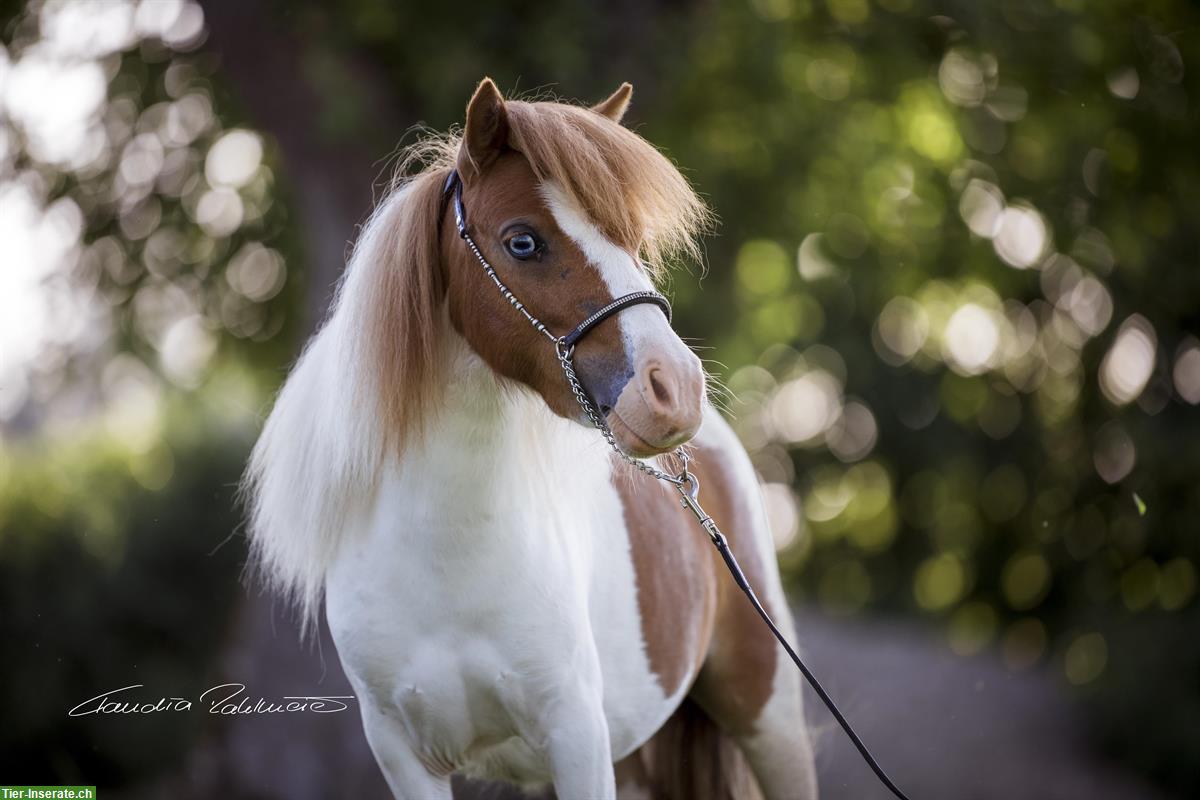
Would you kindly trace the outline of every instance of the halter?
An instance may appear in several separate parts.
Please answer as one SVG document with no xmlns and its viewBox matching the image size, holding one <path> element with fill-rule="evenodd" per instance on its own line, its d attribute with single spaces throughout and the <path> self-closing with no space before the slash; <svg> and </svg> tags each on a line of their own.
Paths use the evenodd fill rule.
<svg viewBox="0 0 1200 800">
<path fill-rule="evenodd" d="M 706 513 L 698 501 L 699 481 L 688 469 L 690 457 L 681 446 L 671 453 L 682 463 L 680 473 L 672 475 L 626 453 L 620 448 L 611 429 L 578 378 L 573 363 L 574 347 L 583 337 L 603 321 L 625 309 L 638 304 L 657 305 L 671 322 L 671 304 L 661 295 L 652 291 L 633 292 L 616 298 L 586 318 L 567 334 L 557 337 L 529 310 L 501 280 L 469 233 L 462 198 L 463 183 L 456 169 L 451 169 L 443 188 L 443 196 L 451 194 L 457 231 L 504 298 L 540 333 L 547 337 L 553 345 L 565 377 L 580 407 L 617 455 L 643 473 L 672 485 L 681 494 L 681 506 L 691 512 L 717 549 L 737 585 L 749 599 L 756 611 L 842 728 L 865 761 L 885 787 L 900 800 L 909 800 L 879 765 L 823 687 L 788 642 L 763 606 L 738 563 L 717 523 Z"/>
<path fill-rule="evenodd" d="M 641 472 L 680 487 L 688 476 L 686 468 L 688 457 L 681 447 L 672 454 L 682 461 L 684 468 L 680 475 L 674 476 L 626 453 L 619 446 L 611 429 L 577 376 L 574 366 L 573 357 L 576 344 L 603 321 L 625 309 L 638 304 L 651 304 L 661 309 L 670 323 L 672 316 L 671 306 L 665 297 L 653 291 L 637 291 L 618 297 L 587 317 L 568 333 L 560 337 L 554 335 L 515 295 L 503 282 L 469 233 L 462 198 L 463 183 L 457 170 L 451 170 L 443 187 L 443 196 L 450 193 L 457 232 L 473 253 L 485 272 L 503 296 L 533 327 L 553 344 L 562 370 L 575 398 L 589 420 L 601 433 L 612 449 L 618 456 Z"/>
</svg>

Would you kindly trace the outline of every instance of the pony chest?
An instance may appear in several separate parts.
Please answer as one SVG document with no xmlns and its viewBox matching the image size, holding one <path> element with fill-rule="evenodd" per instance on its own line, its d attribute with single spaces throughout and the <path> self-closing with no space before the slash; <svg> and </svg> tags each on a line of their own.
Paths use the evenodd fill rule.
<svg viewBox="0 0 1200 800">
<path fill-rule="evenodd" d="M 438 528 L 396 521 L 389 531 L 373 530 L 342 553 L 327 578 L 327 612 L 340 657 L 361 701 L 401 721 L 415 750 L 433 767 L 524 780 L 544 779 L 544 766 L 532 745 L 543 737 L 534 731 L 548 699 L 587 693 L 586 671 L 574 669 L 568 654 L 594 651 L 587 618 L 586 560 L 578 549 L 564 545 L 548 546 L 545 536 L 516 535 L 517 520 L 503 520 L 503 515 L 455 520 L 461 508 L 441 516 Z M 415 529 L 425 541 L 411 542 Z"/>
<path fill-rule="evenodd" d="M 326 576 L 327 610 L 343 660 L 379 685 L 404 680 L 419 686 L 437 682 L 443 674 L 458 673 L 454 680 L 498 684 L 514 663 L 555 659 L 550 642 L 569 642 L 583 632 L 587 593 L 587 532 L 583 529 L 551 529 L 531 504 L 495 505 L 479 501 L 479 492 L 462 497 L 455 492 L 411 491 L 412 487 L 394 486 L 381 493 L 377 504 L 358 532 L 342 548 Z"/>
<path fill-rule="evenodd" d="M 662 578 L 634 560 L 660 562 L 659 569 L 678 569 L 669 547 L 655 553 L 640 552 L 632 538 L 649 532 L 630 528 L 625 499 L 607 474 L 586 482 L 587 493 L 548 504 L 545 496 L 522 496 L 519 486 L 501 491 L 477 483 L 470 494 L 442 490 L 419 493 L 383 492 L 365 532 L 344 547 L 326 581 L 330 621 L 342 660 L 363 692 L 402 715 L 438 751 L 457 753 L 456 761 L 484 747 L 498 747 L 540 713 L 547 698 L 595 690 L 587 681 L 599 675 L 614 756 L 623 755 L 642 743 L 662 724 L 691 682 L 695 651 L 703 646 L 691 625 L 649 626 L 646 596 Z M 668 670 L 660 663 L 664 645 L 682 639 L 691 653 L 675 655 Z M 669 602 L 670 611 L 690 618 L 692 604 Z"/>
</svg>

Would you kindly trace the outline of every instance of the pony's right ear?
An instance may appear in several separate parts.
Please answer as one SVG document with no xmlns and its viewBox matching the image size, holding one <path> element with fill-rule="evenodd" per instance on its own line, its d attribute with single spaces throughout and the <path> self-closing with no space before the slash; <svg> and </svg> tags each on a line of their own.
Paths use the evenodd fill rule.
<svg viewBox="0 0 1200 800">
<path fill-rule="evenodd" d="M 458 170 L 465 182 L 481 174 L 502 151 L 508 141 L 508 123 L 504 100 L 494 82 L 486 76 L 480 83 L 468 105 L 466 121 L 462 144 L 458 157 Z"/>
</svg>

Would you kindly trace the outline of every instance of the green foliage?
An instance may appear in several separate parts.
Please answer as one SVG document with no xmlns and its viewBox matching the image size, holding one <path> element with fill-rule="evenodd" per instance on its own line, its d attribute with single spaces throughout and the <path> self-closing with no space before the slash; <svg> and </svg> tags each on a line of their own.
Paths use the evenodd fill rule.
<svg viewBox="0 0 1200 800">
<path fill-rule="evenodd" d="M 1195 776 L 1174 766 L 1200 759 L 1200 739 L 1181 725 L 1164 725 L 1172 756 L 1152 759 L 1130 739 L 1135 708 L 1160 706 L 1196 692 L 1180 670 L 1149 687 L 1127 677 L 1150 672 L 1144 649 L 1117 646 L 1139 619 L 1167 639 L 1187 629 L 1194 601 L 1200 544 L 1193 535 L 1200 506 L 1196 371 L 1184 364 L 1200 323 L 1199 232 L 1196 78 L 1184 69 L 1200 60 L 1195 10 L 1184 3 L 1073 3 L 781 2 L 719 5 L 695 27 L 685 71 L 669 75 L 644 132 L 686 166 L 724 220 L 701 289 L 676 280 L 681 329 L 713 345 L 713 366 L 728 380 L 740 432 L 767 482 L 795 488 L 794 499 L 770 486 L 767 497 L 785 547 L 780 556 L 800 590 L 834 614 L 874 609 L 926 615 L 944 625 L 950 646 L 963 655 L 994 646 L 1014 670 L 1048 662 L 1095 704 L 1108 742 L 1181 786 L 1196 787 Z"/>
<path fill-rule="evenodd" d="M 7 774 L 55 776 L 58 780 L 118 785 L 176 768 L 202 733 L 203 714 L 159 714 L 150 725 L 142 715 L 67 717 L 69 709 L 101 692 L 143 683 L 143 697 L 178 696 L 193 698 L 217 681 L 214 662 L 236 597 L 244 547 L 235 532 L 239 516 L 233 496 L 251 431 L 224 431 L 198 403 L 178 408 L 176 432 L 161 444 L 171 455 L 148 466 L 125 446 L 101 434 L 36 450 L 12 449 L 0 454 L 0 633 L 6 645 L 5 678 L 0 687 L 6 722 L 0 731 L 0 768 Z"/>
<path fill-rule="evenodd" d="M 296 253 L 283 204 L 277 204 L 275 152 L 258 133 L 230 125 L 233 104 L 212 79 L 215 61 L 193 51 L 203 32 L 197 21 L 190 35 L 174 30 L 170 15 L 201 14 L 195 5 L 164 6 L 165 20 L 123 4 L 33 3 L 4 25 L 0 53 L 0 83 L 7 113 L 0 114 L 0 212 L 16 222 L 4 230 L 5 248 L 15 264 L 5 283 L 5 314 L 23 321 L 4 334 L 18 337 L 0 371 L 6 391 L 0 403 L 0 422 L 22 415 L 22 427 L 37 427 L 61 411 L 63 380 L 103 396 L 111 390 L 107 357 L 119 352 L 136 356 L 165 382 L 188 389 L 200 386 L 220 355 L 266 366 L 289 356 L 304 284 L 287 271 Z M 79 31 L 89 25 L 99 29 L 91 40 Z M 156 35 L 149 33 L 156 19 L 166 27 Z"/>
<path fill-rule="evenodd" d="M 277 193 L 274 148 L 256 132 L 232 127 L 233 103 L 212 80 L 213 60 L 193 51 L 202 36 L 195 5 L 133 5 L 34 2 L 0 23 L 0 233 L 5 253 L 0 388 L 0 635 L 7 646 L 0 689 L 5 724 L 0 732 L 0 772 L 79 784 L 128 785 L 179 767 L 205 733 L 205 714 L 160 714 L 150 726 L 143 715 L 68 717 L 68 710 L 106 690 L 144 684 L 140 697 L 195 697 L 214 681 L 245 555 L 234 493 L 274 369 L 290 352 L 302 285 L 286 268 L 295 254 Z"/>
</svg>

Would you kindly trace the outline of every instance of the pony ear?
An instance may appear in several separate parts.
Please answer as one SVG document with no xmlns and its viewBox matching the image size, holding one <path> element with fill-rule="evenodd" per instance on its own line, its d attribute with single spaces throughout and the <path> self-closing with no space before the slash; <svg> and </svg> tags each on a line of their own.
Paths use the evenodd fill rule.
<svg viewBox="0 0 1200 800">
<path fill-rule="evenodd" d="M 475 177 L 482 173 L 502 151 L 508 140 L 508 129 L 507 114 L 504 101 L 494 82 L 486 76 L 480 83 L 468 105 L 464 135 L 458 159 L 458 170 L 465 180 Z"/>
<path fill-rule="evenodd" d="M 592 107 L 592 110 L 610 119 L 615 122 L 620 123 L 629 105 L 631 99 L 633 88 L 630 83 L 624 82 L 609 98 Z"/>
</svg>

